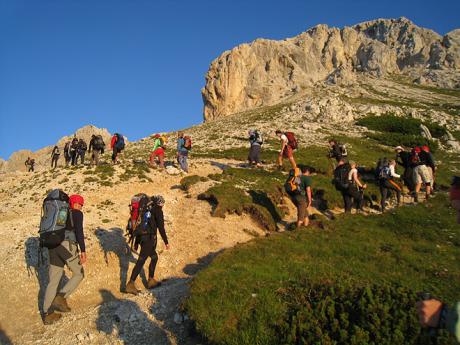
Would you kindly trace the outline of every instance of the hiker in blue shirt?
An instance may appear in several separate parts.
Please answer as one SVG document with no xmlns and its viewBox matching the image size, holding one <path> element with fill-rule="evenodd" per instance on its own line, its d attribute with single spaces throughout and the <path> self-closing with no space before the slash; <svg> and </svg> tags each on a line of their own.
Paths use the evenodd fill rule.
<svg viewBox="0 0 460 345">
<path fill-rule="evenodd" d="M 191 141 L 189 137 L 185 136 L 183 132 L 178 132 L 177 147 L 177 160 L 179 164 L 181 169 L 186 173 L 188 173 L 188 163 L 187 161 L 188 157 L 188 153 L 191 148 Z"/>
</svg>

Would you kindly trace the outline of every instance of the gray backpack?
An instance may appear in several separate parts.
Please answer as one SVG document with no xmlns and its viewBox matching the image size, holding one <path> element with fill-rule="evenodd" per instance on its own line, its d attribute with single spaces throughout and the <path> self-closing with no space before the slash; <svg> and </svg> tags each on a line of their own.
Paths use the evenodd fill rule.
<svg viewBox="0 0 460 345">
<path fill-rule="evenodd" d="M 54 189 L 48 194 L 43 203 L 39 232 L 40 242 L 40 246 L 52 249 L 60 245 L 65 238 L 65 233 L 67 221 L 69 217 L 69 196 L 60 189 Z"/>
</svg>

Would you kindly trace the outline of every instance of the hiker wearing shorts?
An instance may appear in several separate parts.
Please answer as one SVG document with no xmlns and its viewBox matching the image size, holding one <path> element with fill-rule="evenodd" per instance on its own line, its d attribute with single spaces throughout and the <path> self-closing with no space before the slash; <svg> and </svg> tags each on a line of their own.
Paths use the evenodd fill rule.
<svg viewBox="0 0 460 345">
<path fill-rule="evenodd" d="M 429 147 L 425 145 L 421 147 L 420 158 L 420 159 L 428 169 L 430 174 L 431 180 L 431 194 L 433 194 L 434 187 L 435 183 L 435 180 L 436 166 L 433 154 L 430 151 Z"/>
<path fill-rule="evenodd" d="M 51 156 L 51 168 L 55 168 L 54 169 L 57 167 L 57 163 L 60 156 L 60 151 L 58 146 L 56 145 L 55 145 L 52 151 Z"/>
<path fill-rule="evenodd" d="M 423 161 L 420 158 L 421 149 L 418 147 L 414 147 L 412 154 L 412 165 L 414 166 L 413 173 L 413 177 L 415 185 L 414 196 L 414 202 L 418 202 L 418 194 L 420 191 L 423 183 L 425 186 L 425 191 L 426 199 L 428 199 L 431 193 L 431 186 L 432 180 L 430 171 Z"/>
<path fill-rule="evenodd" d="M 281 142 L 281 148 L 278 157 L 278 168 L 282 170 L 283 163 L 283 159 L 286 158 L 290 161 L 293 170 L 297 167 L 294 157 L 294 151 L 290 144 L 289 145 L 289 140 L 285 134 L 279 130 L 276 130 L 275 133 L 279 138 Z"/>
<path fill-rule="evenodd" d="M 152 167 L 155 167 L 154 163 L 157 156 L 159 161 L 158 165 L 160 169 L 164 169 L 164 155 L 165 157 L 164 149 L 162 141 L 160 134 L 155 134 L 154 139 L 154 143 L 153 150 L 150 156 L 149 162 Z"/>
<path fill-rule="evenodd" d="M 73 195 L 69 197 L 70 203 L 70 213 L 66 223 L 65 239 L 60 245 L 53 249 L 49 249 L 49 282 L 46 289 L 43 306 L 44 320 L 44 324 L 51 324 L 60 319 L 62 315 L 57 312 L 70 312 L 71 310 L 67 303 L 67 299 L 76 289 L 84 277 L 84 273 L 83 266 L 87 260 L 83 230 L 83 213 L 81 212 L 84 202 L 83 196 L 78 195 Z M 72 276 L 67 282 L 61 290 L 57 292 L 60 282 L 64 272 L 64 265 L 72 272 Z"/>
<path fill-rule="evenodd" d="M 396 193 L 397 199 L 397 205 L 399 206 L 401 202 L 401 187 L 395 182 L 395 178 L 401 178 L 401 176 L 395 172 L 396 162 L 395 160 L 391 160 L 387 168 L 388 170 L 388 172 L 380 176 L 379 181 L 379 185 L 381 196 L 381 210 L 382 214 L 385 211 L 386 201 L 392 190 Z"/>
<path fill-rule="evenodd" d="M 188 157 L 188 150 L 185 146 L 185 140 L 183 131 L 178 133 L 177 146 L 177 160 L 181 169 L 186 173 L 188 173 L 188 161 L 187 163 Z"/>
<path fill-rule="evenodd" d="M 292 201 L 297 209 L 297 228 L 302 226 L 307 227 L 309 224 L 309 214 L 308 210 L 312 203 L 311 183 L 310 170 L 309 166 L 301 166 L 300 169 L 301 173 L 300 178 L 299 192 L 290 195 Z"/>
<path fill-rule="evenodd" d="M 137 234 L 138 239 L 136 240 L 140 245 L 141 249 L 140 250 L 139 257 L 134 267 L 129 281 L 126 286 L 125 292 L 136 295 L 141 291 L 136 287 L 135 282 L 143 267 L 147 259 L 150 257 L 149 272 L 149 278 L 147 284 L 148 289 L 154 288 L 160 284 L 158 280 L 155 279 L 155 271 L 158 259 L 158 256 L 156 251 L 157 243 L 157 230 L 159 232 L 167 250 L 170 248 L 164 225 L 164 219 L 163 208 L 165 201 L 161 195 L 151 197 L 152 205 L 149 211 L 147 211 L 148 216 L 146 225 L 142 233 Z"/>
<path fill-rule="evenodd" d="M 351 161 L 349 162 L 350 168 L 348 175 L 349 187 L 344 196 L 345 206 L 345 213 L 351 213 L 351 209 L 354 202 L 357 211 L 363 211 L 363 205 L 364 199 L 363 194 L 363 190 L 367 188 L 367 185 L 362 183 L 359 178 L 358 174 L 357 165 L 355 162 Z"/>
<path fill-rule="evenodd" d="M 452 179 L 451 186 L 449 192 L 449 198 L 451 202 L 452 207 L 456 210 L 457 214 L 457 223 L 460 224 L 460 176 L 454 176 Z"/>
<path fill-rule="evenodd" d="M 119 155 L 125 147 L 125 143 L 123 135 L 119 133 L 115 133 L 112 138 L 111 141 L 111 149 L 113 150 L 112 155 L 112 162 L 113 164 L 117 164 L 119 163 L 118 158 Z"/>
</svg>

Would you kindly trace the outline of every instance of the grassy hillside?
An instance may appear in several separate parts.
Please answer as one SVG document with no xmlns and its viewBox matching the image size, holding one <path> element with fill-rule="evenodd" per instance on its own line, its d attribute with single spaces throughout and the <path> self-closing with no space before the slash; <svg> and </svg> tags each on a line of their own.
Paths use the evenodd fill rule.
<svg viewBox="0 0 460 345">
<path fill-rule="evenodd" d="M 457 300 L 460 287 L 460 230 L 454 222 L 454 213 L 443 194 L 426 204 L 401 208 L 390 214 L 374 216 L 345 216 L 327 224 L 325 230 L 306 229 L 259 239 L 226 251 L 213 262 L 210 267 L 198 275 L 192 285 L 192 293 L 187 305 L 188 310 L 198 329 L 212 344 L 251 344 L 310 343 L 308 339 L 319 330 L 310 323 L 324 324 L 312 343 L 366 344 L 370 343 L 389 344 L 417 344 L 422 338 L 415 316 L 416 291 L 428 291 L 450 302 Z M 347 334 L 340 334 L 334 331 L 333 322 Z M 449 344 L 453 342 L 442 336 L 439 343 Z M 394 333 L 395 337 L 385 338 L 385 332 Z"/>
</svg>

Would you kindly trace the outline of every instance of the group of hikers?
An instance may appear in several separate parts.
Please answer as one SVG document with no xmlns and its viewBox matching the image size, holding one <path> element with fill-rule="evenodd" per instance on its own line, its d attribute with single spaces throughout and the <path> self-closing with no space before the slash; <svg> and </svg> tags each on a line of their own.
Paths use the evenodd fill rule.
<svg viewBox="0 0 460 345">
<path fill-rule="evenodd" d="M 61 190 L 52 190 L 44 200 L 40 229 L 40 248 L 46 247 L 49 251 L 49 281 L 45 294 L 43 308 L 45 324 L 52 324 L 61 318 L 62 314 L 71 310 L 67 302 L 68 298 L 84 278 L 84 268 L 87 258 L 83 228 L 83 216 L 82 209 L 85 201 L 81 195 L 68 195 Z M 141 291 L 136 285 L 136 281 L 149 257 L 147 289 L 156 288 L 160 283 L 155 274 L 158 260 L 157 248 L 157 233 L 159 232 L 167 250 L 170 246 L 165 228 L 163 210 L 165 199 L 160 195 L 148 196 L 142 193 L 132 196 L 130 207 L 130 216 L 127 227 L 128 245 L 133 252 L 137 253 L 138 257 L 125 288 L 123 292 L 136 295 Z M 382 195 L 381 210 L 385 211 L 385 202 L 390 192 L 394 192 L 399 205 L 402 187 L 395 179 L 401 179 L 412 194 L 414 201 L 418 201 L 417 194 L 423 184 L 427 197 L 432 194 L 436 169 L 433 157 L 427 147 L 415 148 L 409 151 L 398 145 L 395 159 L 380 159 L 374 173 Z M 311 174 L 315 169 L 305 165 L 297 165 L 293 157 L 298 145 L 293 132 L 275 131 L 281 142 L 277 163 L 278 169 L 283 169 L 283 159 L 288 159 L 291 166 L 284 188 L 297 208 L 297 227 L 309 225 L 308 209 L 312 204 L 313 199 Z M 332 182 L 342 194 L 346 213 L 351 211 L 354 204 L 358 211 L 363 207 L 363 191 L 368 186 L 361 181 L 360 170 L 355 162 L 347 160 L 346 146 L 330 139 L 328 157 L 337 160 Z M 460 304 L 450 310 L 441 301 L 431 300 L 420 302 L 417 306 L 421 325 L 428 327 L 443 327 L 458 331 L 458 315 Z M 257 167 L 261 166 L 260 154 L 263 141 L 261 134 L 256 130 L 249 130 L 250 151 L 248 158 L 250 164 Z M 177 139 L 177 160 L 183 170 L 188 171 L 187 157 L 191 146 L 191 139 L 179 131 Z M 153 149 L 149 161 L 151 165 L 155 164 L 164 169 L 165 138 L 158 134 L 154 138 Z M 460 225 L 460 177 L 454 177 L 450 193 L 452 204 L 457 211 L 457 220 Z M 118 154 L 124 149 L 124 140 L 122 146 L 116 144 L 121 140 L 116 134 L 110 143 L 113 151 L 112 160 L 116 165 Z M 57 291 L 64 271 L 64 265 L 72 272 L 72 276 L 62 288 Z M 95 135 L 90 143 L 91 150 L 103 151 L 105 145 L 95 145 Z M 396 172 L 397 163 L 405 169 L 400 176 Z M 97 164 L 98 156 L 94 157 Z"/>
</svg>

